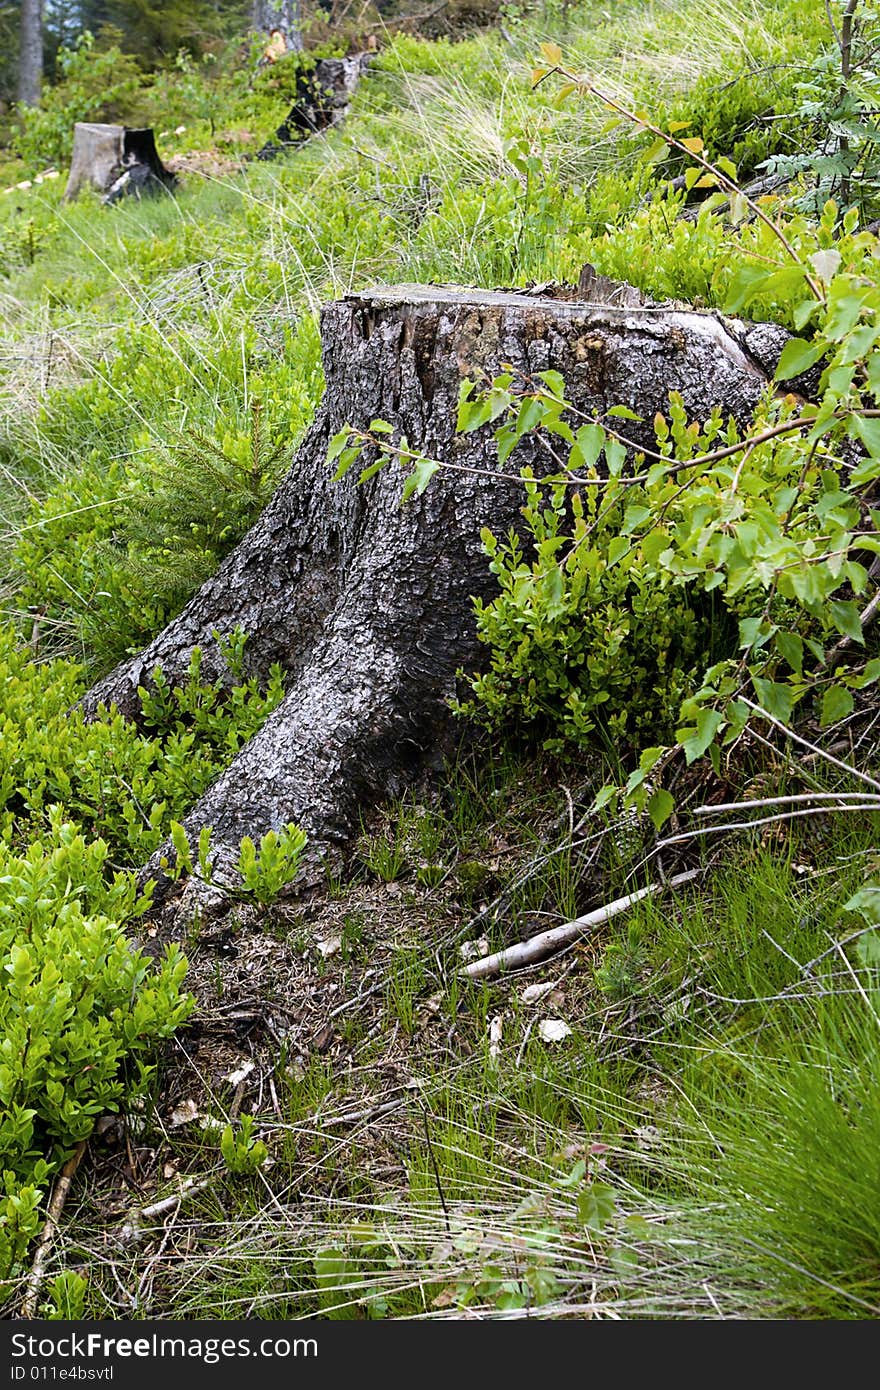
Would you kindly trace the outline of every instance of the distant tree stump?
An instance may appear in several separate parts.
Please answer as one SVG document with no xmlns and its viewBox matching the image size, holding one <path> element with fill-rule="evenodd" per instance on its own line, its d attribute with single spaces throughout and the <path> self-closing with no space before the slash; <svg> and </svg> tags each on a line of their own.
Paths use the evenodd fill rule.
<svg viewBox="0 0 880 1390">
<path fill-rule="evenodd" d="M 295 820 L 309 832 L 313 856 L 347 843 L 365 806 L 402 792 L 420 772 L 437 765 L 454 740 L 449 698 L 456 692 L 456 671 L 482 667 L 486 655 L 476 636 L 473 596 L 489 602 L 498 590 L 479 539 L 482 525 L 501 535 L 522 527 L 523 489 L 516 480 L 500 477 L 491 427 L 456 436 L 456 405 L 462 378 L 491 377 L 508 364 L 530 376 L 550 368 L 562 373 L 572 405 L 593 415 L 626 404 L 648 423 L 626 422 L 637 444 L 653 444 L 652 419 L 678 390 L 691 417 L 704 421 L 716 407 L 746 423 L 769 381 L 787 334 L 725 320 L 718 315 L 666 306 L 624 307 L 563 297 L 514 293 L 408 286 L 370 290 L 328 305 L 321 315 L 326 398 L 285 479 L 258 522 L 180 614 L 141 654 L 124 662 L 90 691 L 84 706 L 93 714 L 102 701 L 137 719 L 139 689 L 159 662 L 170 682 L 186 682 L 191 648 L 202 646 L 206 679 L 226 677 L 214 633 L 242 626 L 250 636 L 244 653 L 247 673 L 264 678 L 275 661 L 284 669 L 289 694 L 190 813 L 185 825 L 191 836 L 211 824 L 221 872 L 234 864 L 240 839 Z M 326 461 L 328 441 L 345 424 L 366 428 L 374 417 L 383 417 L 427 455 L 454 463 L 463 471 L 439 471 L 423 495 L 401 506 L 402 470 L 389 464 L 361 486 L 354 468 L 337 484 Z M 539 474 L 554 466 L 529 435 L 507 467 L 530 464 Z"/>
<path fill-rule="evenodd" d="M 256 157 L 264 161 L 274 159 L 284 151 L 319 131 L 336 124 L 345 116 L 354 93 L 369 64 L 370 54 L 365 52 L 350 57 L 321 59 L 317 61 L 313 69 L 298 76 L 294 104 L 272 139 L 263 146 Z"/>
<path fill-rule="evenodd" d="M 108 124 L 79 122 L 75 126 L 70 171 L 64 197 L 67 202 L 73 200 L 85 186 L 92 186 L 102 194 L 105 202 L 114 202 L 126 193 L 140 195 L 172 190 L 176 183 L 175 175 L 164 166 L 158 154 L 152 129 L 138 129 Z"/>
</svg>

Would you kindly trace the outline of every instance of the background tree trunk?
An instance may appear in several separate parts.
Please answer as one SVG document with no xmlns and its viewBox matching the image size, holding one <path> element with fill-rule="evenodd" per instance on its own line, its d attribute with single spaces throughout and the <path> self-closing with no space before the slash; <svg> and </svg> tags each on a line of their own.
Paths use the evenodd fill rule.
<svg viewBox="0 0 880 1390">
<path fill-rule="evenodd" d="M 273 29 L 278 29 L 284 34 L 288 50 L 302 51 L 303 43 L 300 27 L 300 9 L 299 0 L 255 0 L 253 8 L 253 27 L 259 33 L 270 34 Z"/>
<path fill-rule="evenodd" d="M 452 744 L 453 724 L 447 701 L 456 692 L 456 671 L 479 667 L 484 653 L 476 638 L 471 598 L 491 599 L 497 590 L 479 539 L 483 524 L 502 535 L 521 523 L 521 484 L 499 477 L 492 428 L 455 436 L 456 404 L 462 378 L 492 377 L 506 364 L 531 376 L 550 367 L 562 373 L 572 404 L 593 414 L 624 403 L 650 422 L 677 389 L 692 417 L 704 419 L 717 406 L 746 422 L 767 384 L 767 374 L 748 349 L 748 331 L 708 314 L 659 306 L 624 308 L 508 293 L 400 286 L 353 295 L 324 308 L 322 329 L 326 390 L 324 402 L 285 479 L 261 518 L 174 622 L 137 657 L 126 661 L 89 692 L 87 709 L 111 702 L 136 719 L 139 688 L 158 662 L 172 682 L 184 680 L 192 646 L 202 645 L 207 678 L 224 676 L 213 631 L 243 626 L 250 636 L 244 653 L 249 672 L 264 679 L 273 661 L 285 668 L 288 692 L 282 704 L 193 810 L 186 823 L 191 834 L 211 824 L 222 874 L 237 856 L 239 839 L 294 820 L 306 827 L 315 856 L 349 839 L 362 806 L 402 792 L 417 772 L 435 765 Z M 423 496 L 400 506 L 403 472 L 393 463 L 359 486 L 357 466 L 337 485 L 325 460 L 329 438 L 346 423 L 366 428 L 374 417 L 383 417 L 425 453 L 470 471 L 438 472 Z M 555 467 L 529 438 L 508 466 Z M 626 422 L 637 443 L 653 443 L 652 426 Z"/>
<path fill-rule="evenodd" d="M 27 106 L 34 106 L 39 103 L 41 94 L 43 57 L 43 0 L 21 0 L 20 46 L 19 61 L 18 100 Z"/>
</svg>

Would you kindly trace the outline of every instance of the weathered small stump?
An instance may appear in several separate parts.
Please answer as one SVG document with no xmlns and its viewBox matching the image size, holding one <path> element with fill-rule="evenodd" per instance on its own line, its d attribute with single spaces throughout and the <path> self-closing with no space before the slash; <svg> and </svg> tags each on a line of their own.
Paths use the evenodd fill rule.
<svg viewBox="0 0 880 1390">
<path fill-rule="evenodd" d="M 234 862 L 241 837 L 294 821 L 305 826 L 315 855 L 349 840 L 364 806 L 402 792 L 416 775 L 438 764 L 454 739 L 449 700 L 456 691 L 456 671 L 480 667 L 486 655 L 476 637 L 473 597 L 488 601 L 498 592 L 479 539 L 482 525 L 502 536 L 522 524 L 523 489 L 517 480 L 499 476 L 492 428 L 456 436 L 456 406 L 462 378 L 493 377 L 506 364 L 529 376 L 551 368 L 561 373 L 572 405 L 593 416 L 623 403 L 648 422 L 667 408 L 670 390 L 680 392 L 690 416 L 703 420 L 717 407 L 746 423 L 768 383 L 786 335 L 782 330 L 731 323 L 714 314 L 662 306 L 624 307 L 541 295 L 407 286 L 369 290 L 329 304 L 321 315 L 326 397 L 285 478 L 261 518 L 183 611 L 140 655 L 124 662 L 88 694 L 86 708 L 113 702 L 132 719 L 139 715 L 138 689 L 159 662 L 170 682 L 185 682 L 192 647 L 202 645 L 207 679 L 225 677 L 213 631 L 243 627 L 250 636 L 245 651 L 248 673 L 263 678 L 277 661 L 286 673 L 287 697 L 187 817 L 189 833 L 211 824 L 221 870 Z M 390 464 L 359 486 L 356 468 L 337 484 L 326 461 L 328 441 L 345 424 L 366 428 L 374 417 L 383 417 L 427 455 L 456 464 L 461 471 L 440 470 L 423 495 L 401 506 L 402 471 Z M 506 468 L 529 464 L 540 474 L 553 464 L 529 435 Z M 626 421 L 637 445 L 653 444 L 652 424 Z"/>
<path fill-rule="evenodd" d="M 73 200 L 85 186 L 92 186 L 101 193 L 105 202 L 113 202 L 128 193 L 138 196 L 172 190 L 177 182 L 174 174 L 164 166 L 158 154 L 152 128 L 140 129 L 108 124 L 78 122 L 75 126 L 70 171 L 64 200 Z"/>
<path fill-rule="evenodd" d="M 345 116 L 355 91 L 369 64 L 370 53 L 362 53 L 349 57 L 317 60 L 314 70 L 298 75 L 294 105 L 274 134 L 255 156 L 264 161 L 272 159 L 313 134 L 338 123 Z"/>
</svg>

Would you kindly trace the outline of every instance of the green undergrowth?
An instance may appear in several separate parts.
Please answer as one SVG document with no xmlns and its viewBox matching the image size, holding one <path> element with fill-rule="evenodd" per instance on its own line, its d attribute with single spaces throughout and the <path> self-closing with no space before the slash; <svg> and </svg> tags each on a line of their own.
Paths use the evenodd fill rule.
<svg viewBox="0 0 880 1390">
<path fill-rule="evenodd" d="M 60 807 L 88 833 L 102 837 L 120 868 L 141 866 L 169 835 L 172 821 L 179 820 L 283 698 L 280 671 L 275 672 L 265 693 L 259 690 L 255 681 L 241 679 L 241 640 L 233 638 L 225 646 L 234 684 L 228 690 L 221 681 L 209 685 L 200 679 L 201 653 L 194 649 L 186 682 L 171 689 L 158 668 L 141 696 L 142 724 L 138 730 L 113 709 L 90 721 L 75 703 L 85 691 L 82 672 L 65 659 L 35 666 L 9 627 L 0 632 L 0 670 L 5 691 L 2 718 L 3 764 L 0 785 L 0 833 L 9 843 L 26 844 L 41 833 L 53 808 Z"/>
<path fill-rule="evenodd" d="M 235 633 L 222 644 L 230 682 L 203 682 L 199 649 L 193 652 L 187 682 L 171 690 L 158 667 L 141 695 L 142 726 L 136 727 L 112 710 L 89 722 L 76 702 L 86 689 L 83 671 L 65 659 L 36 665 L 9 625 L 0 630 L 0 749 L 0 945 L 5 983 L 0 999 L 0 1291 L 17 1275 L 40 1222 L 39 1205 L 48 1181 L 75 1144 L 88 1138 L 96 1118 L 132 1100 L 149 1075 L 144 1057 L 187 1018 L 194 1002 L 182 989 L 187 964 L 176 945 L 157 964 L 130 943 L 127 934 L 150 907 L 153 882 L 139 889 L 136 871 L 169 836 L 180 836 L 177 823 L 283 697 L 279 671 L 264 692 L 241 674 L 243 638 Z M 251 847 L 245 885 L 262 894 L 268 875 Z"/>
<path fill-rule="evenodd" d="M 404 805 L 391 830 L 412 849 L 404 874 L 414 939 L 383 956 L 368 937 L 359 946 L 386 977 L 387 990 L 367 1016 L 355 1016 L 331 1056 L 303 1059 L 283 1047 L 274 1069 L 278 1108 L 259 1107 L 254 1082 L 246 1132 L 233 1126 L 219 1159 L 214 1141 L 180 1137 L 164 1150 L 193 1171 L 205 1164 L 214 1177 L 208 1193 L 178 1214 L 187 1255 L 170 1263 L 142 1315 L 346 1319 L 459 1316 L 468 1309 L 486 1316 L 837 1318 L 875 1316 L 880 1308 L 878 1205 L 873 1177 L 877 1137 L 878 995 L 877 935 L 847 904 L 876 860 L 876 822 L 828 818 L 805 834 L 752 838 L 705 882 L 597 929 L 573 955 L 552 960 L 539 971 L 483 984 L 461 980 L 457 945 L 415 939 L 425 899 L 417 884 L 412 805 Z M 118 1295 L 84 1209 L 70 1256 L 87 1286 L 92 1316 L 112 1316 Z M 532 766 L 527 790 L 511 768 L 482 832 L 492 842 L 511 834 L 541 780 Z M 453 820 L 437 808 L 434 831 L 447 846 L 454 842 Z M 213 1126 L 229 1125 L 221 1096 L 215 1096 Z M 567 1025 L 554 1042 L 541 1033 L 547 1020 Z M 542 902 L 559 910 L 562 900 L 545 891 Z"/>
<path fill-rule="evenodd" d="M 43 836 L 32 839 L 25 851 L 16 852 L 5 837 L 0 843 L 0 946 L 5 970 L 0 1012 L 0 1302 L 40 1226 L 40 1201 L 52 1176 L 75 1144 L 88 1139 L 97 1116 L 118 1108 L 122 1100 L 143 1085 L 149 1070 L 143 1059 L 187 1018 L 193 1002 L 181 989 L 187 963 L 176 947 L 169 947 L 158 964 L 133 947 L 124 933 L 148 909 L 150 893 L 139 894 L 133 874 L 109 871 L 109 849 L 103 839 L 88 839 L 55 807 Z"/>
</svg>

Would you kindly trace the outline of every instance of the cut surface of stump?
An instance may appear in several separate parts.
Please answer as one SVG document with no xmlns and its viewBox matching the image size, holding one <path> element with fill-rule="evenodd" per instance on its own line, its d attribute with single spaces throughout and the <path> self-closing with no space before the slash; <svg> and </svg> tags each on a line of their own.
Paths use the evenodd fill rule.
<svg viewBox="0 0 880 1390">
<path fill-rule="evenodd" d="M 319 412 L 274 497 L 254 526 L 174 621 L 141 654 L 125 661 L 90 691 L 85 707 L 114 702 L 126 716 L 139 717 L 138 690 L 158 663 L 171 683 L 186 681 L 191 650 L 201 645 L 205 679 L 226 678 L 214 632 L 244 628 L 246 673 L 265 679 L 273 662 L 282 664 L 288 693 L 282 703 L 192 810 L 185 824 L 191 838 L 211 824 L 222 878 L 237 857 L 240 838 L 295 822 L 307 829 L 314 858 L 348 843 L 366 806 L 403 793 L 414 777 L 439 765 L 459 733 L 448 703 L 457 689 L 456 672 L 481 668 L 486 654 L 476 635 L 473 598 L 489 602 L 498 591 L 480 541 L 481 526 L 501 535 L 522 527 L 523 488 L 517 479 L 499 476 L 492 427 L 456 436 L 457 400 L 462 379 L 488 380 L 508 366 L 529 379 L 548 368 L 561 372 L 571 404 L 591 416 L 623 403 L 648 422 L 668 408 L 669 392 L 680 392 L 690 417 L 704 421 L 717 406 L 745 425 L 768 384 L 779 351 L 762 337 L 763 367 L 748 346 L 750 330 L 711 314 L 661 306 L 625 307 L 514 293 L 414 286 L 373 288 L 325 306 L 321 323 L 326 390 Z M 437 472 L 424 494 L 400 505 L 405 473 L 392 463 L 358 486 L 356 466 L 337 484 L 326 461 L 329 439 L 346 424 L 365 430 L 376 417 L 385 419 L 417 449 L 456 468 Z M 556 468 L 529 435 L 506 468 L 531 464 L 538 474 Z M 654 444 L 652 425 L 626 421 L 637 446 Z"/>
</svg>

